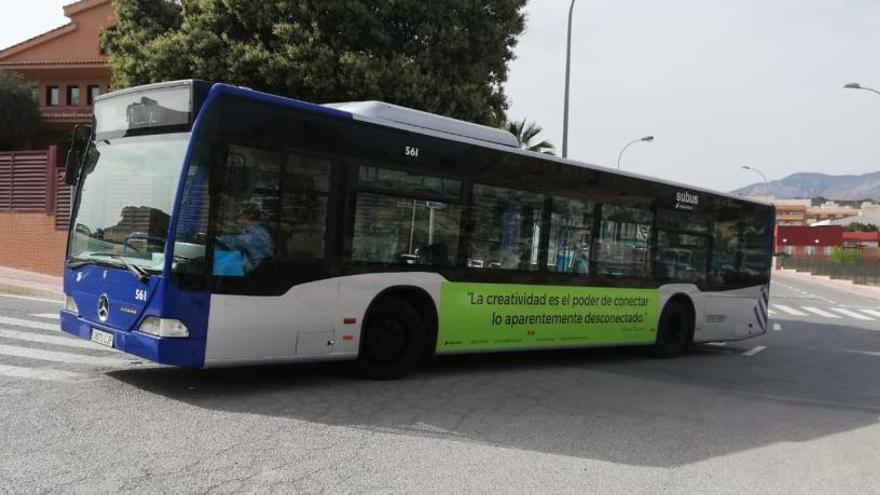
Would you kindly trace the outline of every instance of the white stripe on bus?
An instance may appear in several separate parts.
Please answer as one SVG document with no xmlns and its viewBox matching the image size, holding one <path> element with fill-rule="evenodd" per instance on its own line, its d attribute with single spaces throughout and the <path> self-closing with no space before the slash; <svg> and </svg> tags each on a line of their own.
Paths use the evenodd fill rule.
<svg viewBox="0 0 880 495">
<path fill-rule="evenodd" d="M 0 338 L 3 338 L 38 343 L 85 349 L 95 350 L 112 351 L 109 347 L 103 346 L 89 341 L 78 339 L 74 337 L 58 336 L 52 336 L 27 332 L 5 329 L 0 329 Z"/>
<path fill-rule="evenodd" d="M 0 364 L 0 376 L 58 382 L 71 383 L 85 380 L 84 375 L 78 373 L 48 368 L 33 368 L 4 365 Z"/>
<path fill-rule="evenodd" d="M 879 318 L 880 318 L 880 311 L 877 310 L 865 309 L 860 310 L 863 312 Z"/>
<path fill-rule="evenodd" d="M 847 309 L 841 308 L 831 308 L 832 310 L 850 317 L 861 320 L 868 321 L 875 321 L 875 319 Z"/>
<path fill-rule="evenodd" d="M 773 306 L 782 311 L 789 314 L 799 316 L 807 316 L 807 314 L 785 305 L 774 304 Z"/>
<path fill-rule="evenodd" d="M 23 358 L 48 361 L 82 365 L 89 365 L 97 367 L 112 367 L 119 368 L 128 366 L 133 363 L 126 360 L 114 358 L 86 356 L 88 355 L 43 350 L 39 349 L 4 345 L 0 345 L 0 355 L 4 355 Z"/>
<path fill-rule="evenodd" d="M 814 307 L 802 306 L 801 308 L 805 310 L 827 318 L 841 319 L 841 317 L 832 313 Z"/>
<path fill-rule="evenodd" d="M 58 323 L 48 323 L 16 318 L 0 316 L 0 324 L 5 325 L 19 326 L 28 328 L 60 332 L 60 327 Z"/>
</svg>

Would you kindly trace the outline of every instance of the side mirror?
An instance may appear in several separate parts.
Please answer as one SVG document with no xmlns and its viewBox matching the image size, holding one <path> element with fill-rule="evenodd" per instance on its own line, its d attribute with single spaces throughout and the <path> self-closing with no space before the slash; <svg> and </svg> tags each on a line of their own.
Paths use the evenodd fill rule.
<svg viewBox="0 0 880 495">
<path fill-rule="evenodd" d="M 84 155 L 90 140 L 92 127 L 89 125 L 81 125 L 79 124 L 74 126 L 72 133 L 70 150 L 68 152 L 65 167 L 64 183 L 70 185 L 76 185 L 82 165 Z"/>
</svg>

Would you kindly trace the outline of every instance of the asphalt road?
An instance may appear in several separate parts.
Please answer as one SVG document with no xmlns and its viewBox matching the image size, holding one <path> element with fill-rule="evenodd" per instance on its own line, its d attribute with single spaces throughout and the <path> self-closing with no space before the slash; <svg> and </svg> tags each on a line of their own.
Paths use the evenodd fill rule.
<svg viewBox="0 0 880 495">
<path fill-rule="evenodd" d="M 82 492 L 95 493 L 315 492 L 368 493 L 880 493 L 880 301 L 778 276 L 771 289 L 772 329 L 767 335 L 735 344 L 698 346 L 679 360 L 653 360 L 630 350 L 597 350 L 440 358 L 433 369 L 394 382 L 370 382 L 350 378 L 344 365 L 334 364 L 195 371 L 161 367 L 66 337 L 55 329 L 58 304 L 0 296 L 0 493 Z"/>
</svg>

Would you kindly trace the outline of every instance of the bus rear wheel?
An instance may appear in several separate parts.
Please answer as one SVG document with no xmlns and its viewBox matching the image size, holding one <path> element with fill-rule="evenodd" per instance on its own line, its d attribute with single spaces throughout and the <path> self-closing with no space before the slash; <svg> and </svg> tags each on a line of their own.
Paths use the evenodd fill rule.
<svg viewBox="0 0 880 495">
<path fill-rule="evenodd" d="M 426 327 L 415 307 L 403 298 L 392 296 L 387 296 L 374 303 L 367 316 L 364 324 L 359 355 L 355 365 L 359 375 L 367 378 L 383 380 L 398 378 L 414 368 L 422 358 L 426 343 Z"/>
<path fill-rule="evenodd" d="M 659 320 L 657 339 L 651 350 L 653 355 L 660 358 L 670 358 L 682 354 L 690 343 L 693 323 L 687 307 L 682 301 L 673 300 L 666 304 L 661 314 Z"/>
</svg>

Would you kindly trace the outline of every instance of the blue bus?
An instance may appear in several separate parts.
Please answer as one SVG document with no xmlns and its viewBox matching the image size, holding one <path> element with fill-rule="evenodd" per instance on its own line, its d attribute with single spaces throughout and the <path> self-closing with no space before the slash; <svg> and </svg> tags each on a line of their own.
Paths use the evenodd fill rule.
<svg viewBox="0 0 880 495">
<path fill-rule="evenodd" d="M 65 305 L 61 313 L 62 331 L 159 363 L 195 368 L 322 360 L 353 360 L 361 374 L 376 378 L 396 378 L 433 355 L 598 346 L 647 346 L 660 356 L 674 356 L 693 343 L 744 339 L 766 332 L 774 209 L 771 204 L 521 150 L 513 136 L 500 130 L 375 101 L 317 105 L 220 83 L 176 81 L 135 87 L 102 95 L 96 101 L 93 127 L 75 131 L 67 168 L 68 181 L 76 185 L 64 274 Z"/>
</svg>

